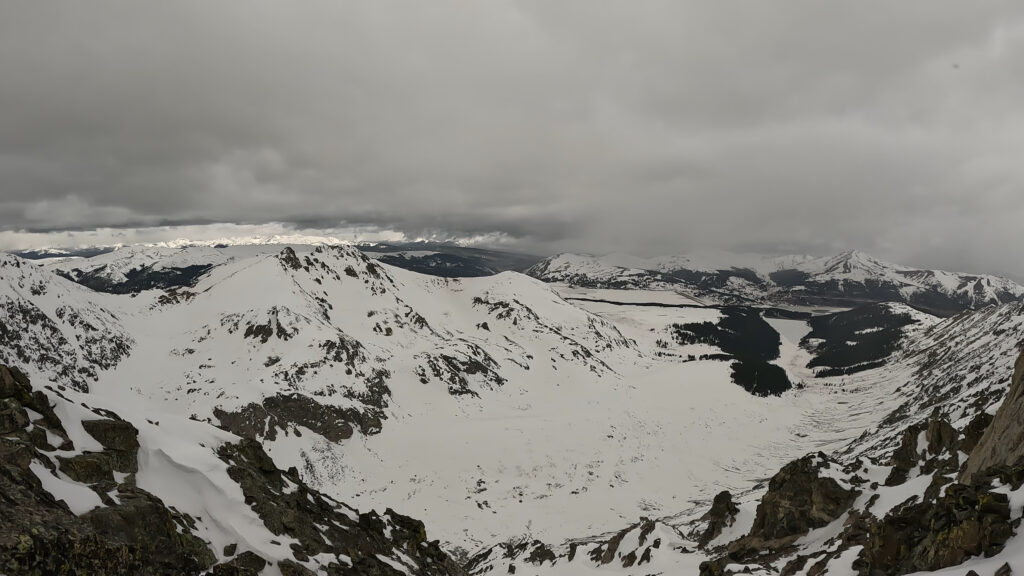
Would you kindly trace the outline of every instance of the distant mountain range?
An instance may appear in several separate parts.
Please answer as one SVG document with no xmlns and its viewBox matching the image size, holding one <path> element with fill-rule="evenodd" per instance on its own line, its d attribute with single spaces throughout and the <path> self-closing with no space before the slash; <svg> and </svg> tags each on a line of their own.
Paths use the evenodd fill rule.
<svg viewBox="0 0 1024 576">
<path fill-rule="evenodd" d="M 808 256 L 746 257 L 725 256 L 717 262 L 683 256 L 642 259 L 614 255 L 601 257 L 566 253 L 546 258 L 528 269 L 526 273 L 541 280 L 593 288 L 646 288 L 679 289 L 699 298 L 716 302 L 848 308 L 870 303 L 901 302 L 938 316 L 949 316 L 963 311 L 1024 299 L 1024 286 L 1004 277 L 918 269 L 882 261 L 858 251 L 847 251 L 832 257 L 816 258 Z"/>
<path fill-rule="evenodd" d="M 968 310 L 1024 299 L 1024 285 L 1002 276 L 920 269 L 882 261 L 860 251 L 848 251 L 831 257 L 738 255 L 727 253 L 640 258 L 622 254 L 599 256 L 565 253 L 543 258 L 534 255 L 436 242 L 376 243 L 353 244 L 329 237 L 276 236 L 198 241 L 181 240 L 145 246 L 116 246 L 16 251 L 15 255 L 32 260 L 45 260 L 62 276 L 97 290 L 118 293 L 186 285 L 203 272 L 230 259 L 271 251 L 282 245 L 346 245 L 356 247 L 372 258 L 404 269 L 440 277 L 482 277 L 506 271 L 524 272 L 543 281 L 590 288 L 651 289 L 679 290 L 708 303 L 848 308 L 870 303 L 901 302 L 931 314 L 949 316 Z M 174 257 L 188 248 L 186 261 Z"/>
</svg>

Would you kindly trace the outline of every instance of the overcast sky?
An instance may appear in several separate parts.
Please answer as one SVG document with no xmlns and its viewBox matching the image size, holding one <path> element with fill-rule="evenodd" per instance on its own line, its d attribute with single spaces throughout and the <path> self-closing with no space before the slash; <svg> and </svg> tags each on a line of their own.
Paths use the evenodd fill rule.
<svg viewBox="0 0 1024 576">
<path fill-rule="evenodd" d="M 128 238 L 197 233 L 200 224 L 243 225 L 250 229 L 353 229 L 432 237 L 482 236 L 534 251 L 674 253 L 708 249 L 822 254 L 852 247 L 912 265 L 1024 275 L 1024 1 L 941 0 L 865 2 L 793 1 L 451 1 L 139 2 L 10 0 L 0 4 L 0 243 L 43 243 L 68 236 L 46 232 L 103 228 Z"/>
</svg>

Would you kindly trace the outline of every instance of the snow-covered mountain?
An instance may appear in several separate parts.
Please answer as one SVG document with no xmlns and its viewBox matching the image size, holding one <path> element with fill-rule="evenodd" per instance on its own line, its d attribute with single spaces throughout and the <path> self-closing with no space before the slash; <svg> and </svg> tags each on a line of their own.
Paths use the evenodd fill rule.
<svg viewBox="0 0 1024 576">
<path fill-rule="evenodd" d="M 100 375 L 110 372 L 129 355 L 135 343 L 121 322 L 119 315 L 96 301 L 92 292 L 40 268 L 30 262 L 11 255 L 0 254 L 0 362 L 28 367 L 37 375 L 46 381 L 84 391 L 100 379 Z"/>
<path fill-rule="evenodd" d="M 770 296 L 775 300 L 812 305 L 844 305 L 861 302 L 900 301 L 930 312 L 947 315 L 961 311 L 979 309 L 989 305 L 1007 303 L 1024 298 L 1024 287 L 1010 280 L 995 276 L 954 273 L 937 270 L 920 270 L 880 261 L 856 250 L 833 257 L 806 261 L 790 269 L 780 269 L 768 275 L 778 290 Z"/>
<path fill-rule="evenodd" d="M 396 267 L 440 277 L 473 277 L 488 276 L 507 271 L 521 271 L 538 261 L 538 257 L 518 253 L 432 242 L 386 243 L 352 243 L 329 237 L 307 236 L 272 236 L 244 238 L 227 238 L 211 241 L 195 241 L 181 240 L 148 245 L 114 246 L 94 249 L 84 248 L 71 250 L 48 249 L 19 252 L 15 254 L 40 262 L 65 277 L 95 290 L 114 293 L 133 293 L 156 288 L 162 289 L 189 286 L 211 267 L 231 260 L 278 252 L 285 246 L 309 247 L 324 246 L 351 246 L 359 249 L 366 255 Z"/>
<path fill-rule="evenodd" d="M 54 409 L 71 447 L 35 404 L 4 405 L 28 443 L 46 440 L 55 452 L 36 447 L 18 478 L 42 482 L 31 498 L 65 500 L 72 507 L 60 519 L 91 535 L 94 516 L 128 513 L 120 506 L 145 492 L 209 553 L 207 562 L 230 562 L 245 550 L 272 562 L 268 570 L 352 571 L 368 552 L 380 573 L 459 573 L 443 550 L 465 559 L 472 573 L 581 574 L 596 570 L 625 574 L 716 574 L 744 569 L 804 574 L 819 564 L 832 574 L 855 573 L 854 560 L 875 561 L 886 526 L 936 517 L 930 507 L 956 504 L 942 500 L 984 422 L 1006 394 L 1018 348 L 1024 343 L 1024 304 L 1013 302 L 942 319 L 897 302 L 816 316 L 766 306 L 714 305 L 658 288 L 682 285 L 650 262 L 629 270 L 655 279 L 623 290 L 569 288 L 510 272 L 474 278 L 426 276 L 383 263 L 348 245 L 154 247 L 116 251 L 84 260 L 36 263 L 5 255 L 0 268 L 0 363 L 21 367 Z M 856 255 L 844 260 L 793 258 L 765 264 L 754 276 L 786 292 L 771 273 L 796 270 L 830 283 L 865 283 L 867 277 L 911 278 L 912 273 Z M 99 444 L 83 420 L 126 420 L 138 433 L 137 472 L 112 471 L 112 483 L 81 473 L 87 459 L 123 464 L 124 455 Z M 153 274 L 203 265 L 188 280 L 98 292 L 67 278 L 73 268 L 122 282 L 142 267 Z M 971 512 L 993 537 L 985 549 L 1005 559 L 1015 544 L 998 509 Z M 1007 517 L 1020 518 L 1024 499 L 1010 482 L 970 485 L 974 495 L 1009 494 Z M 604 274 L 601 259 L 565 257 L 551 269 Z M 806 497 L 816 500 L 813 515 L 780 516 Z M 401 513 L 421 519 L 440 546 L 432 549 L 416 524 Z M 334 527 L 359 536 L 348 553 Z M 309 523 L 284 521 L 299 505 Z M 786 386 L 765 388 L 765 376 L 784 378 Z M 913 495 L 917 507 L 899 506 Z"/>
<path fill-rule="evenodd" d="M 125 294 L 146 290 L 171 288 L 189 285 L 212 267 L 230 260 L 232 256 L 223 250 L 212 247 L 199 247 L 185 248 L 170 246 L 128 246 L 88 258 L 59 258 L 42 260 L 47 268 L 70 280 L 97 291 Z"/>
<path fill-rule="evenodd" d="M 594 288 L 657 288 L 673 287 L 685 290 L 697 297 L 725 303 L 781 304 L 823 307 L 851 307 L 867 303 L 903 302 L 922 310 L 945 316 L 990 305 L 1016 301 L 1024 298 L 1024 287 L 1008 279 L 996 276 L 955 273 L 936 270 L 921 270 L 881 261 L 858 251 L 848 251 L 832 257 L 814 258 L 803 256 L 772 257 L 717 255 L 699 257 L 677 256 L 642 259 L 614 255 L 601 257 L 561 254 L 546 259 L 527 270 L 529 275 L 548 282 L 563 283 Z"/>
<path fill-rule="evenodd" d="M 671 279 L 665 277 L 654 269 L 643 269 L 611 264 L 606 259 L 596 256 L 567 253 L 563 253 L 547 258 L 527 269 L 526 274 L 546 282 L 554 282 L 593 288 L 632 289 L 642 289 L 662 287 L 672 283 Z"/>
</svg>

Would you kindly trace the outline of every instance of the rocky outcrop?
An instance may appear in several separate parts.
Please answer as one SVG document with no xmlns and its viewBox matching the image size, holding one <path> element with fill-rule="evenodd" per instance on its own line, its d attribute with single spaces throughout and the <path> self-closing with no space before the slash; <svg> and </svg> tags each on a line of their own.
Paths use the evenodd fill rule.
<svg viewBox="0 0 1024 576">
<path fill-rule="evenodd" d="M 890 460 L 891 470 L 885 482 L 886 486 L 897 486 L 903 484 L 908 478 L 912 470 L 919 470 L 920 474 L 950 476 L 950 481 L 957 473 L 960 466 L 960 453 L 963 449 L 963 440 L 960 433 L 936 410 L 927 420 L 910 426 L 903 431 L 900 444 L 893 453 Z"/>
<path fill-rule="evenodd" d="M 773 540 L 784 539 L 805 534 L 811 529 L 823 527 L 839 517 L 849 509 L 859 493 L 856 489 L 842 484 L 825 471 L 840 471 L 839 464 L 828 459 L 824 454 L 819 453 L 805 456 L 786 465 L 770 480 L 768 489 L 757 508 L 754 523 L 748 535 L 749 539 Z"/>
<path fill-rule="evenodd" d="M 275 440 L 279 431 L 289 431 L 298 425 L 323 436 L 331 442 L 339 442 L 351 437 L 356 428 L 365 436 L 380 432 L 382 423 L 378 410 L 371 409 L 361 410 L 324 404 L 302 394 L 292 393 L 267 397 L 260 403 L 251 403 L 237 410 L 229 412 L 218 408 L 214 408 L 214 416 L 219 422 L 220 427 L 244 438 Z"/>
<path fill-rule="evenodd" d="M 770 563 L 796 552 L 793 543 L 813 529 L 824 527 L 847 513 L 861 492 L 845 480 L 847 476 L 838 463 L 819 453 L 807 455 L 786 465 L 770 480 L 768 488 L 757 507 L 754 522 L 748 534 L 730 543 L 724 556 L 701 563 L 700 576 L 718 576 L 732 573 L 725 568 L 730 564 Z"/>
<path fill-rule="evenodd" d="M 241 487 L 246 502 L 258 515 L 272 533 L 296 539 L 291 548 L 295 561 L 304 562 L 317 555 L 344 556 L 350 559 L 351 567 L 336 561 L 328 563 L 325 568 L 328 574 L 395 574 L 394 565 L 401 565 L 418 574 L 462 576 L 464 572 L 440 547 L 438 541 L 428 541 L 423 523 L 388 509 L 382 516 L 373 511 L 361 513 L 306 486 L 294 468 L 284 471 L 279 470 L 257 440 L 244 439 L 237 443 L 223 445 L 218 452 L 219 457 L 228 464 L 228 474 Z M 277 565 L 285 574 L 306 574 L 301 565 L 285 561 Z"/>
<path fill-rule="evenodd" d="M 992 492 L 985 487 L 954 484 L 946 489 L 945 494 L 933 501 L 903 507 L 890 514 L 871 528 L 870 535 L 856 566 L 862 576 L 881 574 L 895 576 L 922 571 L 932 571 L 961 564 L 971 557 L 980 555 L 991 556 L 999 552 L 1013 534 L 1008 498 L 1005 494 Z"/>
<path fill-rule="evenodd" d="M 975 416 L 962 431 L 962 436 L 960 444 L 960 449 L 967 454 L 971 454 L 977 446 L 994 417 L 986 412 L 982 411 L 975 415 Z"/>
<path fill-rule="evenodd" d="M 724 528 L 731 526 L 734 522 L 736 516 L 739 512 L 739 508 L 734 503 L 730 491 L 723 491 L 716 495 L 710 509 L 700 520 L 707 522 L 707 526 L 696 539 L 701 546 L 706 546 L 721 534 Z"/>
<path fill-rule="evenodd" d="M 133 473 L 137 468 L 137 431 L 129 424 L 103 418 L 85 426 L 87 432 L 96 436 L 106 450 L 55 459 L 65 475 L 92 488 L 104 505 L 78 516 L 45 489 L 37 474 L 56 473 L 57 466 L 46 454 L 58 450 L 74 450 L 74 446 L 44 393 L 32 389 L 26 377 L 17 370 L 0 365 L 0 397 L 9 426 L 0 438 L 0 545 L 0 573 L 41 575 L 58 574 L 132 574 L 147 575 L 198 574 L 215 562 L 214 554 L 191 531 L 192 519 L 167 508 L 158 498 L 136 487 Z M 131 471 L 119 485 L 114 481 L 113 470 Z M 40 415 L 32 420 L 29 412 Z"/>
<path fill-rule="evenodd" d="M 1011 383 L 1004 400 L 991 423 L 972 452 L 960 477 L 961 481 L 970 481 L 974 475 L 994 466 L 1011 466 L 1024 459 L 1024 349 L 1017 359 Z"/>
<path fill-rule="evenodd" d="M 256 576 L 266 567 L 268 563 L 265 559 L 250 551 L 246 551 L 228 561 L 214 567 L 213 571 L 213 576 Z"/>
<path fill-rule="evenodd" d="M 81 420 L 82 428 L 104 448 L 100 451 L 78 453 L 44 392 L 34 390 L 21 372 L 0 365 L 0 420 L 4 427 L 0 447 L 0 574 L 59 575 L 92 574 L 127 575 L 197 575 L 209 571 L 218 576 L 246 576 L 260 574 L 269 561 L 250 550 L 236 555 L 238 545 L 226 546 L 222 554 L 230 559 L 215 566 L 216 556 L 196 534 L 197 519 L 178 512 L 135 484 L 139 446 L 138 429 L 111 412 L 95 409 L 96 418 Z M 305 486 L 295 469 L 280 471 L 258 441 L 247 439 L 221 446 L 216 453 L 228 466 L 228 476 L 239 485 L 247 503 L 271 533 L 293 540 L 290 558 L 275 562 L 281 574 L 307 576 L 315 565 L 330 576 L 345 574 L 389 575 L 403 572 L 435 576 L 462 576 L 466 572 L 440 548 L 438 541 L 428 541 L 423 523 L 388 510 L 383 514 L 359 512 Z M 41 480 L 47 474 L 69 478 L 87 491 L 91 490 L 102 504 L 77 513 L 47 490 Z"/>
</svg>

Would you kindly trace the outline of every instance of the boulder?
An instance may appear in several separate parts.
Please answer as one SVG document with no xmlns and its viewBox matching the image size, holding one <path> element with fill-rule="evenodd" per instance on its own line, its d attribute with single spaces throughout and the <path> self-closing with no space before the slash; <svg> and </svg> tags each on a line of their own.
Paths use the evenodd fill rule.
<svg viewBox="0 0 1024 576">
<path fill-rule="evenodd" d="M 122 420 L 106 419 L 82 420 L 83 428 L 105 448 L 110 450 L 135 451 L 139 448 L 138 431 L 131 423 Z"/>
<path fill-rule="evenodd" d="M 117 419 L 82 420 L 83 428 L 106 449 L 104 453 L 108 456 L 113 470 L 124 473 L 134 473 L 138 471 L 138 431 L 131 423 Z"/>
<path fill-rule="evenodd" d="M 218 565 L 213 568 L 213 576 L 255 576 L 261 573 L 268 563 L 265 559 L 250 551 L 245 551 L 229 561 Z"/>
<path fill-rule="evenodd" d="M 60 470 L 73 480 L 87 484 L 94 484 L 104 482 L 114 483 L 114 477 L 111 462 L 108 456 L 102 453 L 86 453 L 68 458 L 57 456 Z"/>
</svg>

